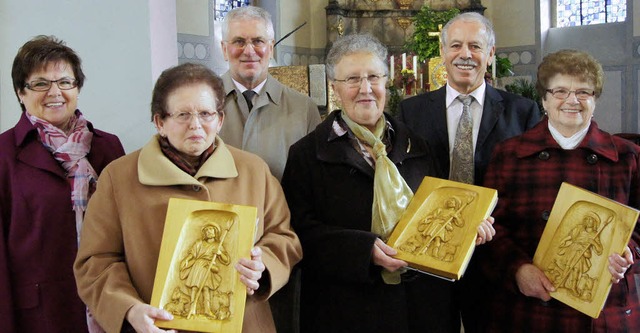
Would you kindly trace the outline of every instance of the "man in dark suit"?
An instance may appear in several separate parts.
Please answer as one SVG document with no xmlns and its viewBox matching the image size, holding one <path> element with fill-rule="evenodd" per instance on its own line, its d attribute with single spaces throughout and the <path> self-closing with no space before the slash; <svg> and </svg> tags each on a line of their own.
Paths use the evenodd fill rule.
<svg viewBox="0 0 640 333">
<path fill-rule="evenodd" d="M 481 185 L 494 147 L 498 142 L 519 134 L 535 125 L 540 119 L 541 115 L 537 104 L 532 100 L 494 88 L 484 82 L 487 67 L 493 58 L 495 50 L 495 36 L 491 23 L 479 13 L 470 12 L 458 15 L 447 23 L 441 32 L 441 52 L 447 73 L 447 84 L 438 90 L 419 95 L 405 100 L 400 104 L 399 119 L 407 124 L 409 128 L 426 140 L 434 154 L 438 166 L 444 174 L 450 175 L 451 161 L 458 124 L 464 109 L 462 101 L 458 99 L 459 95 L 472 97 L 471 103 L 468 107 L 472 117 L 473 157 L 473 178 L 475 184 Z M 468 268 L 464 278 L 458 284 L 463 323 L 467 332 L 478 332 L 478 320 L 483 311 L 481 290 L 486 289 L 474 263 L 481 254 L 478 247 L 475 258 Z"/>
</svg>

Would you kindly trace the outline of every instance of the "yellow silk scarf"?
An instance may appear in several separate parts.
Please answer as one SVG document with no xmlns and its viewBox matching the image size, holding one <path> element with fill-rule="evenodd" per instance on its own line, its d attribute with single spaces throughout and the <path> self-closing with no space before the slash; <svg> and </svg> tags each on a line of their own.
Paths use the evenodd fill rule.
<svg viewBox="0 0 640 333">
<path fill-rule="evenodd" d="M 371 147 L 375 155 L 374 190 L 372 209 L 372 222 L 371 231 L 376 234 L 381 236 L 382 240 L 386 241 L 409 203 L 413 196 L 413 192 L 403 179 L 395 165 L 387 156 L 385 144 L 382 141 L 386 125 L 386 121 L 383 114 L 376 123 L 376 127 L 373 133 L 368 129 L 358 124 L 349 118 L 346 112 L 342 112 L 342 118 L 357 138 Z M 385 269 L 382 273 L 383 280 L 388 284 L 399 284 L 401 271 L 390 272 Z"/>
</svg>

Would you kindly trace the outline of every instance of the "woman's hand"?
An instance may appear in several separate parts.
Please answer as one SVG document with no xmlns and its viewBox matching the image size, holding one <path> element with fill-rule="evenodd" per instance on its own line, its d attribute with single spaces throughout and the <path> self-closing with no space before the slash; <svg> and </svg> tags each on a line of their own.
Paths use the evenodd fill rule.
<svg viewBox="0 0 640 333">
<path fill-rule="evenodd" d="M 383 242 L 380 238 L 377 238 L 374 244 L 372 251 L 372 260 L 375 265 L 381 266 L 387 270 L 393 272 L 399 269 L 408 265 L 405 261 L 392 258 L 391 256 L 396 255 L 397 251 Z"/>
<path fill-rule="evenodd" d="M 520 292 L 526 296 L 539 298 L 544 301 L 548 301 L 552 298 L 549 293 L 555 291 L 555 288 L 551 282 L 540 269 L 532 264 L 524 264 L 516 271 L 516 281 Z"/>
<path fill-rule="evenodd" d="M 630 267 L 633 263 L 633 255 L 628 245 L 624 251 L 622 256 L 616 253 L 609 256 L 609 265 L 608 267 L 609 271 L 612 275 L 611 279 L 613 283 L 617 283 L 624 278 L 624 274 Z"/>
<path fill-rule="evenodd" d="M 260 248 L 256 246 L 252 248 L 251 253 L 251 259 L 240 258 L 238 262 L 235 266 L 236 270 L 241 274 L 240 279 L 242 283 L 246 286 L 248 295 L 252 295 L 258 290 L 259 286 L 259 281 L 265 269 L 265 266 L 262 260 L 262 252 Z"/>
<path fill-rule="evenodd" d="M 493 227 L 494 219 L 491 215 L 487 219 L 483 220 L 481 224 L 478 227 L 478 231 L 476 241 L 476 246 L 483 244 L 492 240 L 496 233 L 495 229 Z"/>
<path fill-rule="evenodd" d="M 155 320 L 172 320 L 173 316 L 171 313 L 151 306 L 147 304 L 139 303 L 130 308 L 126 315 L 127 320 L 135 330 L 137 333 L 160 333 L 164 332 L 169 333 L 178 333 L 174 330 L 163 330 L 154 325 Z"/>
</svg>

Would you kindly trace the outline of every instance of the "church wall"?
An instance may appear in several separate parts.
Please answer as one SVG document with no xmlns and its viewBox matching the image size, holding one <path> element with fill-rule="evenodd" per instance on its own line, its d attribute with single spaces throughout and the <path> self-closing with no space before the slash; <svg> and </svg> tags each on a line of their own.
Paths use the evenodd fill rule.
<svg viewBox="0 0 640 333">
<path fill-rule="evenodd" d="M 12 85 L 11 76 L 11 67 L 18 48 L 35 35 L 55 35 L 63 40 L 78 53 L 83 62 L 83 69 L 87 78 L 78 103 L 79 109 L 99 128 L 118 135 L 128 152 L 143 146 L 155 131 L 150 121 L 149 105 L 154 81 L 161 70 L 176 63 L 175 0 L 128 1 L 124 0 L 98 1 L 75 0 L 55 1 L 27 0 L 0 0 L 0 89 L 0 132 L 14 126 L 21 113 Z"/>
</svg>

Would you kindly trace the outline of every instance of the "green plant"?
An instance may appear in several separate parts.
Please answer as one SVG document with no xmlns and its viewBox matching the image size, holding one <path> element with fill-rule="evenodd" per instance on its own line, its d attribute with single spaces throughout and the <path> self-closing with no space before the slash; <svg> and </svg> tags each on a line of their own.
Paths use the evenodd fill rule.
<svg viewBox="0 0 640 333">
<path fill-rule="evenodd" d="M 513 68 L 513 67 L 509 59 L 505 57 L 505 58 L 500 57 L 496 55 L 496 61 L 497 65 L 496 70 L 496 77 L 499 78 L 503 77 L 512 76 L 514 75 Z M 492 73 L 492 66 L 494 65 L 490 65 L 487 69 L 487 73 Z"/>
<path fill-rule="evenodd" d="M 387 96 L 388 96 L 387 106 L 388 110 L 387 111 L 390 115 L 394 116 L 398 113 L 399 105 L 402 100 L 402 98 L 400 88 L 394 85 L 391 85 L 386 88 L 388 88 L 388 92 Z"/>
<path fill-rule="evenodd" d="M 424 61 L 434 57 L 438 57 L 440 45 L 439 38 L 439 33 L 442 26 L 459 13 L 459 9 L 455 8 L 445 11 L 435 11 L 427 6 L 423 6 L 413 19 L 414 33 L 406 42 L 404 46 L 407 51 L 414 52 L 418 57 L 419 61 Z"/>
<path fill-rule="evenodd" d="M 514 93 L 533 100 L 537 103 L 540 110 L 543 110 L 542 105 L 540 97 L 537 92 L 535 88 L 535 84 L 527 79 L 523 78 L 516 78 L 512 83 L 505 86 L 505 90 L 509 92 Z"/>
</svg>

